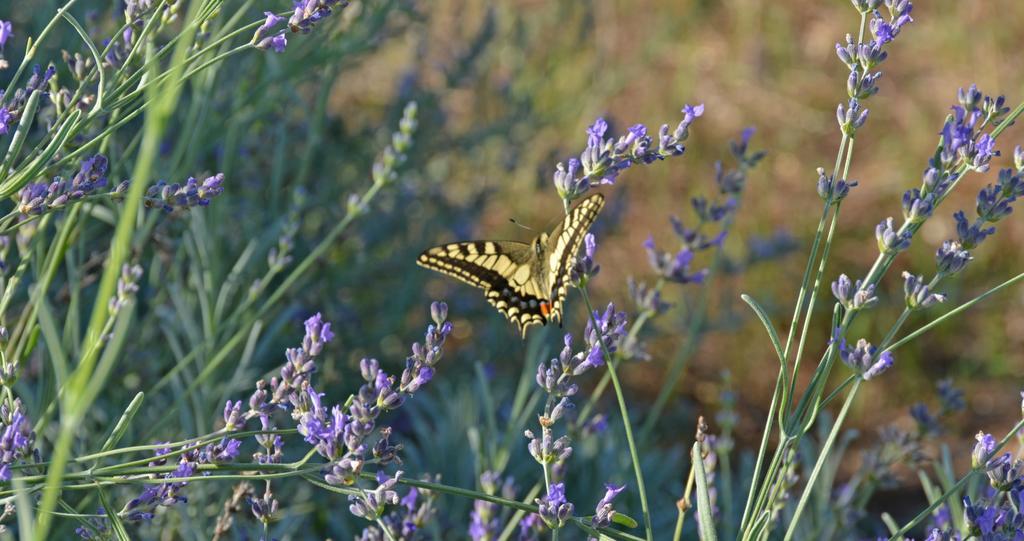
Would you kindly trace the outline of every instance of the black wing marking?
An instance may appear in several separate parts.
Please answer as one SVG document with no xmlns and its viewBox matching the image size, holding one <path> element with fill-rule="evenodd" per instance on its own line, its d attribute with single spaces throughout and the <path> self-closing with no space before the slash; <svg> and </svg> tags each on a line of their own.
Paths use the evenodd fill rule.
<svg viewBox="0 0 1024 541">
<path fill-rule="evenodd" d="M 605 200 L 601 194 L 594 194 L 585 199 L 573 209 L 553 231 L 549 239 L 549 247 L 545 254 L 548 259 L 548 282 L 550 286 L 549 297 L 552 301 L 551 317 L 562 318 L 562 307 L 568 288 L 569 272 L 585 235 L 604 206 Z"/>
<path fill-rule="evenodd" d="M 541 286 L 536 282 L 534 269 L 538 262 L 529 244 L 511 241 L 474 241 L 441 245 L 424 251 L 416 261 L 419 265 L 445 274 L 484 290 L 487 300 L 518 328 L 525 337 L 526 328 L 535 324 L 546 324 L 548 320 L 545 309 L 551 305 Z"/>
</svg>

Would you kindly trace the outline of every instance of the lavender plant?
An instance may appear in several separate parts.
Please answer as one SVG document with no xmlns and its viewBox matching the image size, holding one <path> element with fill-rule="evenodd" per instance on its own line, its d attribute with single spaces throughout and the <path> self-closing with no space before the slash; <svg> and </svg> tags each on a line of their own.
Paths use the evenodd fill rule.
<svg viewBox="0 0 1024 541">
<path fill-rule="evenodd" d="M 860 438 L 849 426 L 860 390 L 900 370 L 900 347 L 1022 280 L 1022 273 L 959 305 L 956 282 L 1024 194 L 1024 149 L 1012 151 L 1012 165 L 998 169 L 1003 132 L 1024 110 L 971 86 L 959 91 L 918 184 L 903 192 L 899 214 L 876 216 L 877 257 L 870 266 L 829 269 L 841 208 L 877 182 L 849 179 L 856 136 L 873 127 L 867 107 L 885 87 L 880 68 L 913 27 L 909 0 L 852 0 L 861 25 L 835 47 L 847 81 L 837 115 L 839 147 L 833 168 L 817 168 L 816 189 L 823 203 L 788 330 L 776 332 L 772 312 L 748 295 L 742 296 L 765 329 L 780 364 L 756 456 L 742 453 L 751 421 L 727 377 L 711 424 L 678 391 L 699 401 L 709 393 L 683 376 L 707 337 L 736 323 L 714 293 L 732 275 L 792 248 L 791 236 L 738 239 L 733 226 L 745 217 L 748 176 L 766 155 L 752 149 L 753 127 L 729 146 L 730 164 L 716 163 L 710 186 L 690 185 L 689 215 L 670 218 L 671 235 L 653 232 L 629 254 L 650 263 L 619 291 L 607 280 L 621 270 L 604 227 L 587 236 L 569 275 L 573 286 L 556 346 L 550 332 L 534 331 L 523 348 L 474 316 L 474 305 L 455 294 L 423 311 L 424 297 L 439 298 L 437 286 L 409 277 L 407 252 L 439 234 L 431 217 L 459 231 L 479 221 L 486 185 L 460 192 L 436 179 L 479 155 L 492 162 L 493 129 L 510 170 L 525 163 L 517 147 L 541 148 L 532 135 L 579 112 L 549 111 L 537 125 L 524 120 L 534 103 L 518 94 L 518 59 L 488 54 L 487 41 L 495 32 L 523 33 L 498 6 L 488 10 L 474 44 L 442 70 L 448 91 L 477 78 L 479 66 L 500 57 L 510 113 L 457 137 L 447 132 L 458 113 L 447 93 L 431 94 L 418 69 L 408 68 L 385 111 L 387 131 L 340 114 L 334 88 L 368 79 L 358 67 L 392 37 L 409 31 L 415 66 L 438 65 L 420 25 L 435 8 L 400 0 L 263 2 L 220 0 L 131 1 L 90 14 L 86 0 L 67 0 L 52 14 L 0 14 L 1 59 L 0 130 L 7 149 L 0 163 L 0 290 L 0 524 L 25 538 L 129 539 L 171 535 L 222 538 L 489 539 L 681 539 L 692 530 L 702 539 L 846 538 L 1011 539 L 1023 532 L 1021 460 L 1002 450 L 1024 426 L 1021 420 L 1001 439 L 979 432 L 967 473 L 955 473 L 969 446 L 937 439 L 966 400 L 947 380 L 938 384 L 939 407 L 915 403 L 904 422 L 887 423 L 859 454 L 862 467 L 849 476 L 841 468 Z M 593 189 L 625 202 L 626 178 L 648 165 L 677 179 L 697 118 L 719 114 L 711 107 L 686 105 L 679 121 L 654 131 L 638 123 L 620 133 L 602 117 L 587 128 L 585 148 L 549 175 L 564 209 Z M 915 516 L 871 511 L 880 492 L 918 480 L 928 507 Z M 896 259 L 920 248 L 922 226 L 944 219 L 954 235 L 935 247 L 934 269 Z M 939 207 L 973 173 L 990 175 L 971 208 L 951 213 Z M 864 326 L 862 315 L 880 315 L 894 297 L 901 311 L 890 327 Z M 828 281 L 835 301 L 827 326 L 815 312 Z M 664 371 L 647 402 L 643 374 Z M 423 339 L 406 349 L 407 328 L 426 326 Z M 816 365 L 807 361 L 818 338 L 825 344 Z M 697 418 L 693 442 L 678 425 Z M 903 266 L 894 286 L 886 276 L 895 263 Z M 430 136 L 412 146 L 420 122 Z M 523 363 L 506 362 L 523 349 Z"/>
</svg>

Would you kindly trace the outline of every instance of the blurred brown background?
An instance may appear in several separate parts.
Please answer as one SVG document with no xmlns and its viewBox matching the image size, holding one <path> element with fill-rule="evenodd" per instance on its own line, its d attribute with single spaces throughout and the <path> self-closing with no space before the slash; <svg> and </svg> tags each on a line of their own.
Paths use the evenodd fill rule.
<svg viewBox="0 0 1024 541">
<path fill-rule="evenodd" d="M 597 296 L 625 301 L 625 275 L 649 276 L 640 242 L 649 235 L 670 246 L 669 214 L 687 216 L 689 196 L 711 191 L 714 161 L 727 158 L 726 143 L 748 125 L 758 128 L 753 145 L 770 153 L 752 174 L 736 231 L 727 245 L 730 253 L 742 253 L 746 237 L 784 229 L 795 237 L 799 249 L 785 259 L 721 281 L 715 311 L 734 310 L 742 325 L 710 334 L 689 367 L 680 391 L 699 413 L 717 409 L 722 369 L 733 371 L 740 400 L 740 439 L 759 433 L 776 368 L 765 333 L 738 301 L 739 292 L 750 292 L 772 311 L 776 326 L 784 334 L 821 204 L 814 190 L 816 166 L 832 167 L 839 138 L 833 111 L 845 97 L 846 69 L 834 55 L 834 44 L 857 30 L 859 17 L 847 0 L 774 2 L 765 0 L 690 1 L 652 0 L 585 2 L 438 0 L 420 33 L 393 42 L 379 53 L 396 69 L 388 74 L 372 61 L 360 76 L 343 80 L 332 93 L 331 109 L 374 116 L 393 99 L 381 90 L 399 88 L 403 79 L 438 90 L 439 103 L 421 104 L 425 115 L 439 115 L 448 128 L 431 134 L 429 117 L 422 136 L 444 138 L 422 173 L 445 186 L 444 194 L 456 202 L 488 187 L 489 214 L 470 233 L 495 237 L 528 236 L 508 223 L 509 216 L 538 227 L 548 224 L 561 206 L 549 182 L 555 164 L 579 152 L 585 143 L 584 129 L 597 116 L 607 116 L 618 134 L 631 123 L 676 123 L 683 103 L 706 103 L 706 115 L 695 124 L 685 158 L 626 172 L 609 197 L 629 197 L 622 224 L 602 244 L 598 258 L 605 264 Z M 958 88 L 975 82 L 986 93 L 1007 95 L 1010 108 L 1024 98 L 1024 3 L 1014 0 L 915 2 L 914 22 L 902 32 L 882 67 L 881 92 L 865 103 L 872 115 L 858 136 L 851 176 L 862 184 L 845 203 L 826 281 L 841 273 L 862 277 L 877 253 L 873 227 L 886 216 L 900 216 L 900 195 L 918 182 Z M 866 430 L 890 420 L 908 422 L 907 407 L 918 399 L 935 406 L 934 382 L 948 376 L 967 391 L 968 413 L 956 417 L 955 449 L 967 451 L 970 434 L 980 429 L 999 433 L 1011 426 L 1024 379 L 1022 290 L 1016 287 L 897 352 L 897 368 L 863 391 L 850 418 Z M 1014 144 L 1024 143 L 1024 129 L 1015 125 L 999 139 L 1003 155 L 986 175 L 970 175 L 927 225 L 909 252 L 901 256 L 882 284 L 883 303 L 853 331 L 879 341 L 902 307 L 902 270 L 932 275 L 934 249 L 953 234 L 952 212 L 960 208 L 973 209 L 974 195 L 1010 158 Z M 907 331 L 1019 272 L 1024 257 L 1017 248 L 1024 236 L 1019 209 L 976 253 L 972 266 L 944 288 L 951 296 L 949 304 L 910 318 Z M 661 320 L 652 363 L 626 372 L 634 396 L 654 396 L 669 352 L 679 345 L 671 314 Z M 826 338 L 831 299 L 826 282 L 805 365 L 812 365 Z M 471 154 L 458 151 L 468 139 L 479 143 Z"/>
</svg>

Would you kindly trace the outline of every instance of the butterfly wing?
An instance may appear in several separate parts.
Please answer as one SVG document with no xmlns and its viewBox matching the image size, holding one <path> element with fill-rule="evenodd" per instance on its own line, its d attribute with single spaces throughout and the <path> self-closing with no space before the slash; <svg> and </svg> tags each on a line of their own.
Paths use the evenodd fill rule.
<svg viewBox="0 0 1024 541">
<path fill-rule="evenodd" d="M 605 198 L 600 194 L 594 194 L 585 199 L 568 213 L 561 223 L 557 225 L 548 238 L 548 245 L 545 250 L 546 262 L 546 282 L 549 286 L 548 297 L 551 301 L 551 317 L 562 319 L 562 306 L 568 289 L 569 273 L 584 237 L 605 204 Z"/>
<path fill-rule="evenodd" d="M 484 290 L 486 299 L 525 334 L 527 327 L 536 324 L 546 324 L 549 301 L 544 285 L 536 280 L 536 270 L 539 262 L 530 244 L 512 241 L 474 241 L 440 245 L 424 251 L 416 261 L 419 265 L 445 274 Z"/>
</svg>

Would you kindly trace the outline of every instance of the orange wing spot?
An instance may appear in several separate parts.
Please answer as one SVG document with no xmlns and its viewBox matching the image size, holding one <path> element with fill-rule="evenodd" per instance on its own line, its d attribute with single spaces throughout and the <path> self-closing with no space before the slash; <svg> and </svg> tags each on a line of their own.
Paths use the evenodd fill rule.
<svg viewBox="0 0 1024 541">
<path fill-rule="evenodd" d="M 545 301 L 541 301 L 539 305 L 542 315 L 546 317 L 550 316 L 551 310 L 551 304 Z"/>
</svg>

